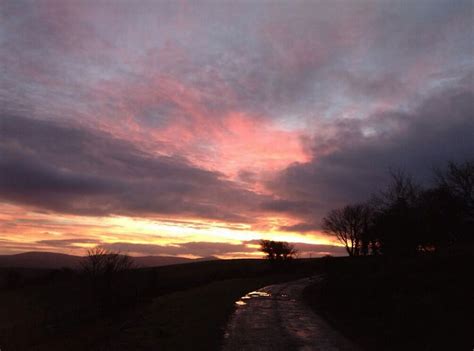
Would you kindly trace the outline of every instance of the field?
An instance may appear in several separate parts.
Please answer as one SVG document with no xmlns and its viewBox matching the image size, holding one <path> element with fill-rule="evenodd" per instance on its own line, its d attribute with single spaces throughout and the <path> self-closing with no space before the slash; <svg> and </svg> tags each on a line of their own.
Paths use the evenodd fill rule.
<svg viewBox="0 0 474 351">
<path fill-rule="evenodd" d="M 223 338 L 223 328 L 234 307 L 234 301 L 247 292 L 269 284 L 294 279 L 314 273 L 320 268 L 319 259 L 307 260 L 296 260 L 285 266 L 274 266 L 263 260 L 228 260 L 191 263 L 171 266 L 133 270 L 119 280 L 114 281 L 110 289 L 94 287 L 85 277 L 71 270 L 14 270 L 2 269 L 0 276 L 5 281 L 16 275 L 14 286 L 4 284 L 0 296 L 0 345 L 3 350 L 162 350 L 217 350 Z"/>
<path fill-rule="evenodd" d="M 471 350 L 474 344 L 474 291 L 472 285 L 472 254 L 454 256 L 427 256 L 393 261 L 378 257 L 342 258 L 326 260 L 325 269 L 326 274 L 322 284 L 314 285 L 307 288 L 305 294 L 306 299 L 316 312 L 326 318 L 333 326 L 366 350 Z"/>
<path fill-rule="evenodd" d="M 223 328 L 234 308 L 234 302 L 247 292 L 271 284 L 323 273 L 323 281 L 305 289 L 305 297 L 310 307 L 364 350 L 424 350 L 469 349 L 473 342 L 472 332 L 474 325 L 473 297 L 474 292 L 470 283 L 472 255 L 463 254 L 455 256 L 429 256 L 398 260 L 389 260 L 382 257 L 330 258 L 291 261 L 286 265 L 273 265 L 263 260 L 229 260 L 189 263 L 162 267 L 135 269 L 105 285 L 91 282 L 83 275 L 71 270 L 0 269 L 0 346 L 2 351 L 25 350 L 218 350 L 223 340 Z"/>
</svg>

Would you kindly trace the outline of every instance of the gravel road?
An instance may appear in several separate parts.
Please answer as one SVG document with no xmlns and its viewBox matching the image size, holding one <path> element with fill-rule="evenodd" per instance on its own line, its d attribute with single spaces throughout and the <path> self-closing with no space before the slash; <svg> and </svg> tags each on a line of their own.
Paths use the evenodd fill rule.
<svg viewBox="0 0 474 351">
<path fill-rule="evenodd" d="M 256 351 L 263 350 L 281 351 L 301 350 L 308 351 L 312 350 L 319 351 L 357 350 L 351 343 L 331 327 L 320 317 L 315 314 L 302 300 L 302 292 L 304 287 L 320 278 L 311 277 L 281 284 L 271 285 L 249 293 L 236 302 L 236 309 L 229 322 L 226 329 L 223 350 L 227 351 L 246 350 Z"/>
</svg>

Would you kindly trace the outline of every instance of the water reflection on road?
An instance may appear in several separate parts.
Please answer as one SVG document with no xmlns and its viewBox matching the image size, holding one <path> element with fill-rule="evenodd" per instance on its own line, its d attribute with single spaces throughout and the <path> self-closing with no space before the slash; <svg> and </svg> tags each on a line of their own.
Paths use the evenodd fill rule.
<svg viewBox="0 0 474 351">
<path fill-rule="evenodd" d="M 253 291 L 248 293 L 242 297 L 237 301 L 234 303 L 238 306 L 243 306 L 247 304 L 245 301 L 253 298 L 269 297 L 272 295 L 268 293 L 269 292 L 261 291 Z"/>
<path fill-rule="evenodd" d="M 313 277 L 282 284 L 271 285 L 248 293 L 235 302 L 236 309 L 226 328 L 223 350 L 227 351 L 242 350 L 270 350 L 274 351 L 283 350 L 355 350 L 352 345 L 338 333 L 328 326 L 326 322 L 312 312 L 303 302 L 301 296 L 303 288 L 319 277 Z"/>
</svg>

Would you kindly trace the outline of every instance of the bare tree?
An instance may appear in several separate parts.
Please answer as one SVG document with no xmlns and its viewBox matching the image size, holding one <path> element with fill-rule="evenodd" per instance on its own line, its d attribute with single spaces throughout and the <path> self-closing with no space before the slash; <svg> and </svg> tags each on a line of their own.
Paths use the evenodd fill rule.
<svg viewBox="0 0 474 351">
<path fill-rule="evenodd" d="M 415 182 L 411 176 L 404 171 L 399 169 L 391 170 L 389 171 L 391 180 L 386 190 L 375 196 L 372 201 L 380 207 L 387 208 L 399 204 L 413 205 L 416 201 L 421 192 L 421 187 Z"/>
<path fill-rule="evenodd" d="M 260 250 L 267 255 L 268 260 L 288 260 L 294 258 L 297 252 L 297 251 L 293 245 L 287 242 L 276 241 L 266 240 L 261 240 L 260 243 L 261 248 Z"/>
<path fill-rule="evenodd" d="M 364 239 L 367 233 L 370 217 L 370 209 L 365 205 L 360 204 L 356 205 L 348 205 L 341 209 L 337 209 L 330 211 L 328 215 L 323 219 L 322 223 L 323 229 L 325 232 L 336 236 L 339 241 L 344 245 L 349 256 L 358 256 L 361 252 L 361 248 Z"/>
<path fill-rule="evenodd" d="M 134 265 L 132 258 L 119 252 L 111 251 L 98 246 L 88 250 L 87 255 L 81 264 L 84 272 L 88 275 L 94 278 L 103 276 L 107 277 L 132 269 Z"/>
<path fill-rule="evenodd" d="M 421 198 L 424 191 L 422 187 L 414 181 L 410 175 L 401 170 L 390 170 L 391 179 L 385 191 L 381 192 L 378 196 L 379 201 L 376 207 L 375 223 L 374 229 L 377 233 L 380 245 L 380 249 L 384 254 L 394 256 L 411 256 L 416 254 L 419 250 L 423 243 L 423 228 L 426 224 L 421 221 L 420 204 Z"/>
<path fill-rule="evenodd" d="M 473 216 L 474 208 L 474 161 L 467 161 L 461 164 L 458 164 L 451 162 L 448 165 L 447 171 L 443 173 L 438 171 L 437 174 L 437 182 L 439 187 L 444 187 L 463 202 L 469 211 L 471 216 Z"/>
<path fill-rule="evenodd" d="M 439 194 L 444 196 L 438 200 L 438 215 L 433 222 L 444 222 L 445 232 L 450 232 L 450 243 L 457 245 L 468 242 L 472 243 L 474 239 L 474 159 L 460 163 L 450 162 L 446 170 L 436 172 L 436 188 L 434 191 Z M 438 231 L 441 226 L 435 225 L 435 230 Z"/>
<path fill-rule="evenodd" d="M 89 279 L 92 294 L 93 302 L 100 313 L 108 313 L 123 305 L 135 302 L 137 296 L 135 287 L 127 282 L 129 277 L 127 273 L 134 267 L 134 263 L 131 257 L 115 251 L 111 251 L 99 246 L 88 250 L 88 253 L 81 263 L 83 272 Z"/>
</svg>

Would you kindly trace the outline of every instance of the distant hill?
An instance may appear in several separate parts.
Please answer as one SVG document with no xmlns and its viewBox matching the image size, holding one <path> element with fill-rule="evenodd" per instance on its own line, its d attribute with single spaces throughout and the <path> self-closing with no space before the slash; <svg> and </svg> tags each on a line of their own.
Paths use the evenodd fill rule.
<svg viewBox="0 0 474 351">
<path fill-rule="evenodd" d="M 167 256 L 145 256 L 143 257 L 133 257 L 135 264 L 140 267 L 149 267 L 169 265 L 187 263 L 194 261 L 191 259 L 179 257 Z"/>
<path fill-rule="evenodd" d="M 63 268 L 61 267 L 75 268 L 79 267 L 82 258 L 80 256 L 76 256 L 64 254 L 45 252 L 28 252 L 24 253 L 11 255 L 0 255 L 0 267 L 13 267 L 36 268 Z"/>
<path fill-rule="evenodd" d="M 0 255 L 0 267 L 15 267 L 32 268 L 55 269 L 66 267 L 69 268 L 79 268 L 81 260 L 85 257 L 57 253 L 45 252 L 29 252 L 25 253 L 10 255 Z M 191 259 L 179 257 L 167 256 L 144 256 L 142 257 L 133 257 L 135 264 L 139 267 L 152 267 L 203 261 L 217 260 L 218 258 L 212 256 L 198 259 Z"/>
</svg>

